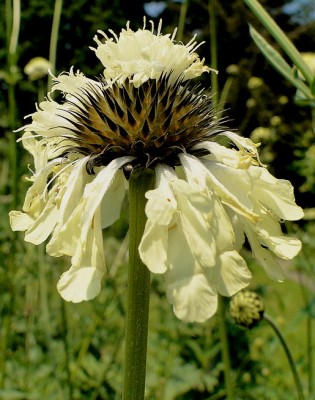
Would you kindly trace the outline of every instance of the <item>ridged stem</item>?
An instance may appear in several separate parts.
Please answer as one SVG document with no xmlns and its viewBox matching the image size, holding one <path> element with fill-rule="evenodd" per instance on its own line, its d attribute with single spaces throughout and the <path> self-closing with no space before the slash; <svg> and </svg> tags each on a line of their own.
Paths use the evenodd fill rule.
<svg viewBox="0 0 315 400">
<path fill-rule="evenodd" d="M 142 262 L 139 255 L 138 247 L 142 237 L 146 221 L 145 208 L 146 201 L 145 194 L 148 190 L 152 188 L 154 183 L 154 176 L 153 172 L 147 169 L 138 168 L 134 170 L 131 175 L 129 182 L 129 211 L 130 215 L 129 230 L 129 262 L 128 277 L 127 310 L 125 336 L 125 354 L 123 400 L 140 400 L 144 399 L 146 372 L 146 362 L 149 308 L 150 274 L 148 269 Z"/>
</svg>

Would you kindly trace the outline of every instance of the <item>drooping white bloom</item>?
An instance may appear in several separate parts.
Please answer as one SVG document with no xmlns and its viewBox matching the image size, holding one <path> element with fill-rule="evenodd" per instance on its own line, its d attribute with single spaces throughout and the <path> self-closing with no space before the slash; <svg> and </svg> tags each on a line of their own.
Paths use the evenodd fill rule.
<svg viewBox="0 0 315 400">
<path fill-rule="evenodd" d="M 48 240 L 46 250 L 52 256 L 57 257 L 65 255 L 71 257 L 71 268 L 62 274 L 57 287 L 63 299 L 75 302 L 92 299 L 100 292 L 106 271 L 102 231 L 119 218 L 121 206 L 127 190 L 130 171 L 139 168 L 150 168 L 156 172 L 156 187 L 146 193 L 147 202 L 146 209 L 147 221 L 139 248 L 140 257 L 151 272 L 165 275 L 168 299 L 173 306 L 175 314 L 182 320 L 203 322 L 216 312 L 218 294 L 230 296 L 247 286 L 251 278 L 251 273 L 239 252 L 247 238 L 254 256 L 272 278 L 282 280 L 284 275 L 278 259 L 292 259 L 302 246 L 297 239 L 284 236 L 281 231 L 280 220 L 296 220 L 304 216 L 301 208 L 296 205 L 291 184 L 287 181 L 274 178 L 260 162 L 256 145 L 250 140 L 224 130 L 209 97 L 205 96 L 199 86 L 190 86 L 190 80 L 210 70 L 195 53 L 197 46 L 194 39 L 186 45 L 176 43 L 174 35 L 162 35 L 160 24 L 157 33 L 144 27 L 135 32 L 128 27 L 117 36 L 111 32 L 115 40 L 102 33 L 104 42 L 95 37 L 97 47 L 94 51 L 105 67 L 103 81 L 88 78 L 73 69 L 56 77 L 52 91 L 62 92 L 63 101 L 55 101 L 50 94 L 38 107 L 29 124 L 23 127 L 22 143 L 34 158 L 35 169 L 22 211 L 11 211 L 10 216 L 12 230 L 25 231 L 25 241 L 38 244 Z M 228 148 L 216 142 L 217 135 L 225 135 L 233 145 Z"/>
</svg>

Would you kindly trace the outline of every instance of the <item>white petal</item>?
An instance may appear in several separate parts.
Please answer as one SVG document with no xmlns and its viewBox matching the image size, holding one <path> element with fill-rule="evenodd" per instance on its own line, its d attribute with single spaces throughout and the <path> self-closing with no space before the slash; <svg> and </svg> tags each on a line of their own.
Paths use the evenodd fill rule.
<svg viewBox="0 0 315 400">
<path fill-rule="evenodd" d="M 150 221 L 158 225 L 168 225 L 170 222 L 176 209 L 176 202 L 173 195 L 171 196 L 166 193 L 160 192 L 162 191 L 158 189 L 154 189 L 156 190 L 151 190 L 146 193 L 146 196 L 148 199 L 145 210 L 147 216 Z"/>
<path fill-rule="evenodd" d="M 271 210 L 280 218 L 287 220 L 297 220 L 303 217 L 304 214 L 302 208 L 296 205 L 293 191 L 293 187 L 289 181 L 275 178 L 264 168 L 257 167 L 251 167 L 249 170 L 250 173 L 256 171 L 257 169 L 261 170 L 261 175 L 259 180 L 255 180 L 252 195 L 257 201 L 262 203 L 266 208 Z"/>
<path fill-rule="evenodd" d="M 203 265 L 210 268 L 215 263 L 216 251 L 216 243 L 211 226 L 213 215 L 213 210 L 214 204 L 213 199 L 207 197 L 201 193 L 192 189 L 188 183 L 182 180 L 177 181 L 172 183 L 176 197 L 184 234 L 192 252 L 198 261 Z"/>
<path fill-rule="evenodd" d="M 167 261 L 168 231 L 168 227 L 164 225 L 158 225 L 147 220 L 142 238 L 139 247 L 139 253 L 142 261 L 148 268 L 151 272 L 160 274 L 165 272 L 167 269 Z"/>
<path fill-rule="evenodd" d="M 262 208 L 261 209 L 262 220 L 256 225 L 249 224 L 257 235 L 259 239 L 260 243 L 266 246 L 271 250 L 279 257 L 285 259 L 291 259 L 297 255 L 301 248 L 301 242 L 297 239 L 289 237 L 283 235 L 281 230 L 280 223 L 272 215 L 272 213 Z"/>
<path fill-rule="evenodd" d="M 201 161 L 194 157 L 194 156 L 181 154 L 180 156 L 181 162 L 186 173 L 188 180 L 194 180 L 201 186 L 207 186 L 209 189 L 214 191 L 220 198 L 222 202 L 230 207 L 238 213 L 245 216 L 254 222 L 259 221 L 259 216 L 251 210 L 249 200 L 246 196 L 245 190 L 249 187 L 246 183 L 246 171 L 242 170 L 236 170 L 220 164 L 206 160 Z M 227 188 L 214 174 L 212 170 L 216 170 L 217 175 L 220 168 L 224 168 L 224 172 L 219 175 L 225 177 L 225 184 L 229 183 Z M 244 193 L 240 189 L 244 187 Z M 236 197 L 240 195 L 240 199 Z"/>
<path fill-rule="evenodd" d="M 93 267 L 85 267 L 79 269 L 75 268 L 71 269 L 63 274 L 62 275 L 57 285 L 57 289 L 64 300 L 69 301 L 76 303 L 86 300 L 90 300 L 96 297 L 100 293 L 101 287 L 101 283 L 103 275 L 99 270 Z"/>
<path fill-rule="evenodd" d="M 169 183 L 178 179 L 174 170 L 167 166 L 163 164 L 159 164 L 156 168 L 156 183 L 157 187 L 153 190 L 149 190 L 146 194 L 146 198 L 148 199 L 145 210 L 147 217 L 153 222 L 160 225 L 168 225 L 172 218 L 177 206 L 175 198 L 172 190 Z"/>
<path fill-rule="evenodd" d="M 237 134 L 233 132 L 229 131 L 226 131 L 221 133 L 221 135 L 225 136 L 232 140 L 235 145 L 241 150 L 245 150 L 251 154 L 251 155 L 259 160 L 257 149 L 260 145 L 253 142 L 251 139 L 240 136 Z"/>
<path fill-rule="evenodd" d="M 37 245 L 44 242 L 47 238 L 52 232 L 56 224 L 58 216 L 58 210 L 56 206 L 53 201 L 45 207 L 41 214 L 36 220 L 32 226 L 28 229 L 25 235 L 25 241 Z"/>
<path fill-rule="evenodd" d="M 65 300 L 77 303 L 78 302 L 92 299 L 98 295 L 101 289 L 101 281 L 106 271 L 104 254 L 100 215 L 100 209 L 97 209 L 95 215 L 93 227 L 91 226 L 85 243 L 78 242 L 77 245 L 76 251 L 72 258 L 72 265 L 70 269 L 62 275 L 57 285 L 58 291 Z"/>
<path fill-rule="evenodd" d="M 167 295 L 170 303 L 173 304 L 174 312 L 177 317 L 187 322 L 202 322 L 209 318 L 215 313 L 217 306 L 217 299 L 216 292 L 204 276 L 200 265 L 193 255 L 188 244 L 179 220 L 177 225 L 169 231 L 169 236 L 168 259 L 169 267 L 166 273 Z"/>
<path fill-rule="evenodd" d="M 24 231 L 30 228 L 34 222 L 34 219 L 29 216 L 28 214 L 18 211 L 12 211 L 9 213 L 10 223 L 11 227 L 13 231 Z"/>
<path fill-rule="evenodd" d="M 254 257 L 264 269 L 268 276 L 273 279 L 277 281 L 282 281 L 286 278 L 280 265 L 268 250 L 264 249 L 261 245 L 257 236 L 247 223 L 245 223 L 245 231 Z"/>
<path fill-rule="evenodd" d="M 77 206 L 71 216 L 62 227 L 54 232 L 51 239 L 47 245 L 46 248 L 47 253 L 52 256 L 60 256 L 64 255 L 73 256 L 75 253 L 78 246 L 84 246 L 84 241 L 81 240 L 81 228 L 82 214 L 85 204 L 82 199 L 81 201 Z"/>
<path fill-rule="evenodd" d="M 218 292 L 219 293 L 224 296 L 232 296 L 240 290 L 248 286 L 252 276 L 248 268 L 244 259 L 235 251 L 228 251 L 219 256 L 218 258 L 216 267 L 207 271 L 207 275 L 210 282 L 212 282 Z"/>
<path fill-rule="evenodd" d="M 233 168 L 238 168 L 247 169 L 251 164 L 252 159 L 250 155 L 248 157 L 241 152 L 234 149 L 230 149 L 218 144 L 218 143 L 210 141 L 203 141 L 193 147 L 193 150 L 204 149 L 208 150 L 210 154 L 207 157 L 207 159 L 224 164 Z"/>
<path fill-rule="evenodd" d="M 126 181 L 123 172 L 120 170 L 118 170 L 111 183 L 101 202 L 102 227 L 103 229 L 108 227 L 112 225 L 120 216 L 121 208 L 122 203 L 125 196 L 126 188 L 125 189 Z"/>
<path fill-rule="evenodd" d="M 289 259 L 287 260 L 294 258 L 298 254 L 301 249 L 302 245 L 300 240 L 291 237 L 283 236 L 277 236 L 279 237 L 272 236 L 267 237 L 264 241 L 267 247 L 274 252 L 274 254 L 283 259 Z"/>
<path fill-rule="evenodd" d="M 68 219 L 79 202 L 82 196 L 85 185 L 89 182 L 90 178 L 86 171 L 86 164 L 89 158 L 88 156 L 77 161 L 74 165 L 65 184 L 66 188 L 65 192 L 62 198 L 60 206 L 59 223 L 62 226 L 67 219 Z"/>
<path fill-rule="evenodd" d="M 99 172 L 92 182 L 86 185 L 83 195 L 84 207 L 82 214 L 81 239 L 83 242 L 87 236 L 87 233 L 92 222 L 95 213 L 100 204 L 103 199 L 105 194 L 109 189 L 113 181 L 113 179 L 118 170 L 125 164 L 134 159 L 134 157 L 122 157 L 113 160 L 105 167 Z M 114 216 L 116 216 L 116 210 L 117 205 L 113 204 L 112 205 L 114 212 Z M 110 201 L 105 199 L 104 201 Z M 120 210 L 120 203 L 119 205 L 118 205 Z"/>
<path fill-rule="evenodd" d="M 204 274 L 199 274 L 188 277 L 184 277 L 168 285 L 167 290 L 168 299 L 173 305 L 175 315 L 180 319 L 186 322 L 203 322 L 205 321 L 214 315 L 217 309 L 217 293 L 210 285 Z"/>
</svg>

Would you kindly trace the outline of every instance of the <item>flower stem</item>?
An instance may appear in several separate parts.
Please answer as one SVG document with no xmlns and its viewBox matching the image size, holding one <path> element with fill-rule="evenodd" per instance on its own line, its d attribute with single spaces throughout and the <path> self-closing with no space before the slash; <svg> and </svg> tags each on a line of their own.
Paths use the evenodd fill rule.
<svg viewBox="0 0 315 400">
<path fill-rule="evenodd" d="M 184 0 L 181 5 L 180 12 L 179 22 L 178 25 L 178 29 L 176 38 L 179 42 L 183 40 L 185 24 L 188 7 L 189 0 Z"/>
<path fill-rule="evenodd" d="M 145 209 L 146 200 L 145 193 L 154 186 L 154 175 L 151 170 L 139 168 L 134 170 L 131 175 L 129 182 L 129 208 L 130 212 L 129 233 L 129 259 L 128 282 L 127 309 L 125 337 L 125 365 L 123 395 L 122 400 L 140 400 L 144 398 L 145 386 L 148 325 L 149 306 L 150 274 L 148 269 L 142 262 L 139 255 L 138 247 L 143 233 L 146 220 Z"/>
<path fill-rule="evenodd" d="M 214 70 L 218 70 L 218 59 L 217 40 L 216 17 L 216 7 L 215 0 L 209 0 L 208 6 L 209 10 L 210 35 L 210 46 L 211 66 Z M 214 104 L 218 104 L 219 92 L 218 78 L 216 73 L 211 73 L 211 87 L 213 102 Z"/>
<path fill-rule="evenodd" d="M 58 34 L 61 16 L 62 9 L 62 5 L 63 1 L 61 0 L 56 0 L 55 3 L 53 18 L 52 28 L 50 41 L 49 56 L 49 61 L 51 65 L 51 71 L 54 75 L 56 72 L 56 64 L 57 50 Z M 52 83 L 52 77 L 50 74 L 48 77 L 48 91 L 52 90 L 51 89 Z"/>
<path fill-rule="evenodd" d="M 231 371 L 230 358 L 227 332 L 225 318 L 225 309 L 223 299 L 219 294 L 218 299 L 218 306 L 219 326 L 219 330 L 221 345 L 221 349 L 224 368 L 224 377 L 226 392 L 226 400 L 233 400 L 234 398 L 233 394 L 233 390 L 230 371 Z"/>
<path fill-rule="evenodd" d="M 290 351 L 288 346 L 281 332 L 277 326 L 273 321 L 268 315 L 264 314 L 264 318 L 267 323 L 271 326 L 279 339 L 287 357 L 293 376 L 298 394 L 298 399 L 300 400 L 304 400 L 304 397 L 301 382 L 298 375 L 293 358 Z"/>
</svg>

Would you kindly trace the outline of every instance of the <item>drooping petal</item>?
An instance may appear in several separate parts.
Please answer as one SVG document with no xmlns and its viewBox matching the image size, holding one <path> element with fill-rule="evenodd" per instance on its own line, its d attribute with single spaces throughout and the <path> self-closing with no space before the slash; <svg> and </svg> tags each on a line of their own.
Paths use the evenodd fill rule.
<svg viewBox="0 0 315 400">
<path fill-rule="evenodd" d="M 164 273 L 167 268 L 167 258 L 168 236 L 169 227 L 177 208 L 177 204 L 174 195 L 170 186 L 170 182 L 178 180 L 177 176 L 173 170 L 164 164 L 159 164 L 156 169 L 156 188 L 147 192 L 146 196 L 148 200 L 146 206 L 145 211 L 148 219 L 146 223 L 143 235 L 139 247 L 139 253 L 143 262 L 151 272 L 158 273 Z"/>
<path fill-rule="evenodd" d="M 262 217 L 261 221 L 257 224 L 253 225 L 249 223 L 249 225 L 256 234 L 259 239 L 260 243 L 269 248 L 276 255 L 281 258 L 286 259 L 291 259 L 297 255 L 301 248 L 301 242 L 297 239 L 286 236 L 283 235 L 281 229 L 279 221 L 272 215 L 272 213 L 262 207 L 261 206 L 260 212 Z"/>
<path fill-rule="evenodd" d="M 233 168 L 247 169 L 251 165 L 252 157 L 249 153 L 248 155 L 234 149 L 230 149 L 223 146 L 215 142 L 209 141 L 203 141 L 197 144 L 193 148 L 193 150 L 206 149 L 210 153 L 207 157 L 209 160 L 223 164 L 224 164 Z"/>
<path fill-rule="evenodd" d="M 187 322 L 203 322 L 212 316 L 215 312 L 217 308 L 217 295 L 215 290 L 206 278 L 202 271 L 201 267 L 198 263 L 191 251 L 179 222 L 177 227 L 173 229 L 169 232 L 169 243 L 168 260 L 170 266 L 166 273 L 167 295 L 169 301 L 173 306 L 174 312 L 177 317 Z"/>
<path fill-rule="evenodd" d="M 266 208 L 271 210 L 280 218 L 287 220 L 297 220 L 302 218 L 304 214 L 302 208 L 296 205 L 292 186 L 289 181 L 281 179 L 277 179 L 270 174 L 265 168 L 257 167 L 252 166 L 249 170 L 251 174 L 256 172 L 257 168 L 261 171 L 260 179 L 255 180 L 255 182 L 251 196 L 258 199 Z"/>
<path fill-rule="evenodd" d="M 216 248 L 215 238 L 211 229 L 212 216 L 213 212 L 213 199 L 206 196 L 190 186 L 188 183 L 182 180 L 179 180 L 172 183 L 176 197 L 182 226 L 184 234 L 192 252 L 200 264 L 209 267 L 215 264 Z"/>
<path fill-rule="evenodd" d="M 29 229 L 33 224 L 34 223 L 34 219 L 27 214 L 23 212 L 19 211 L 11 211 L 9 214 L 11 229 L 14 231 L 25 231 Z"/>
<path fill-rule="evenodd" d="M 53 198 L 50 198 L 46 206 L 41 213 L 36 219 L 31 227 L 26 231 L 25 236 L 25 241 L 37 245 L 42 243 L 46 240 L 53 230 L 56 224 L 58 218 L 58 214 L 59 210 L 56 206 Z"/>
<path fill-rule="evenodd" d="M 120 167 L 132 159 L 131 157 L 123 157 L 118 159 L 113 160 L 108 166 L 103 168 L 91 182 L 85 185 L 84 191 L 81 199 L 74 209 L 72 213 L 60 229 L 53 236 L 47 247 L 47 252 L 51 255 L 57 256 L 64 254 L 72 256 L 78 251 L 80 254 L 80 249 L 88 239 L 88 233 L 93 222 L 96 211 L 101 205 L 102 200 L 107 204 L 110 200 L 111 191 L 109 191 L 114 178 Z M 113 216 L 108 215 L 106 223 L 113 220 L 118 214 L 118 209 L 120 212 L 121 203 L 112 203 Z M 102 224 L 104 225 L 104 210 Z"/>
<path fill-rule="evenodd" d="M 96 297 L 100 293 L 102 279 L 106 271 L 101 226 L 100 210 L 97 210 L 94 217 L 94 224 L 91 226 L 85 243 L 81 243 L 82 247 L 81 251 L 76 252 L 72 258 L 72 266 L 67 272 L 63 273 L 57 285 L 57 288 L 62 297 L 67 301 L 71 301 L 77 303 L 86 300 L 90 300 Z"/>
<path fill-rule="evenodd" d="M 252 252 L 253 256 L 259 263 L 262 266 L 269 277 L 277 281 L 282 282 L 285 278 L 282 267 L 276 260 L 268 250 L 262 247 L 258 237 L 253 231 L 250 227 L 246 221 L 244 224 L 246 236 L 247 236 Z"/>
<path fill-rule="evenodd" d="M 157 224 L 161 225 L 165 225 L 169 224 L 171 220 L 176 209 L 177 205 L 173 192 L 170 186 L 170 182 L 178 180 L 177 176 L 173 169 L 163 164 L 158 164 L 155 170 L 156 174 L 156 188 L 147 192 L 145 197 L 148 199 L 145 210 L 148 219 Z"/>
<path fill-rule="evenodd" d="M 168 264 L 168 257 L 167 253 L 168 243 L 168 229 L 169 229 L 167 225 L 160 225 L 156 224 L 150 220 L 147 220 L 142 238 L 139 247 L 139 253 L 142 261 L 147 267 L 151 272 L 160 274 L 166 272 Z"/>
<path fill-rule="evenodd" d="M 245 183 L 246 181 L 245 175 L 233 174 L 233 171 L 239 171 L 233 169 L 225 170 L 226 175 L 230 173 L 234 175 L 232 179 L 226 176 L 226 180 L 230 179 L 230 184 L 228 189 L 214 174 L 211 168 L 216 169 L 216 174 L 220 168 L 226 169 L 226 166 L 217 164 L 207 160 L 202 162 L 193 156 L 182 154 L 181 153 L 180 158 L 188 179 L 195 180 L 199 185 L 208 187 L 209 189 L 213 191 L 220 197 L 222 202 L 230 207 L 238 213 L 244 215 L 251 220 L 255 222 L 259 221 L 259 216 L 248 207 L 250 204 L 248 199 L 244 193 L 240 193 L 240 186 L 244 184 L 248 187 Z M 241 195 L 241 202 L 238 198 L 237 195 Z M 236 182 L 237 178 L 239 180 L 238 185 Z M 242 172 L 246 175 L 246 170 Z M 224 173 L 220 175 L 224 176 Z"/>
<path fill-rule="evenodd" d="M 121 208 L 122 203 L 124 199 L 126 191 L 126 181 L 122 171 L 118 170 L 114 177 L 113 176 L 112 182 L 104 196 L 101 202 L 101 207 L 102 227 L 103 229 L 108 227 L 112 225 L 120 216 Z"/>
<path fill-rule="evenodd" d="M 246 264 L 245 260 L 241 257 L 237 251 L 229 251 L 225 252 L 219 256 L 217 262 L 216 267 L 207 271 L 207 275 L 209 280 L 214 283 L 216 289 L 221 295 L 226 296 L 233 296 L 234 294 L 248 286 L 252 276 Z"/>
<path fill-rule="evenodd" d="M 168 285 L 167 290 L 168 299 L 173 305 L 173 309 L 176 316 L 180 319 L 186 322 L 198 322 L 200 323 L 205 321 L 214 315 L 217 309 L 217 293 L 209 284 L 206 278 L 203 274 L 198 274 L 190 277 L 184 277 Z"/>
<path fill-rule="evenodd" d="M 82 199 L 84 203 L 84 209 L 82 215 L 81 236 L 81 240 L 84 241 L 87 236 L 87 233 L 91 224 L 95 213 L 101 202 L 104 201 L 104 202 L 108 201 L 105 196 L 106 194 L 108 197 L 108 191 L 112 184 L 114 178 L 118 170 L 125 164 L 133 160 L 135 158 L 127 156 L 125 157 L 121 157 L 113 160 L 105 167 L 99 172 L 92 182 L 86 185 L 84 191 Z M 115 218 L 118 213 L 115 209 L 116 208 L 120 209 L 121 204 L 116 204 L 112 203 L 112 211 Z"/>
</svg>

